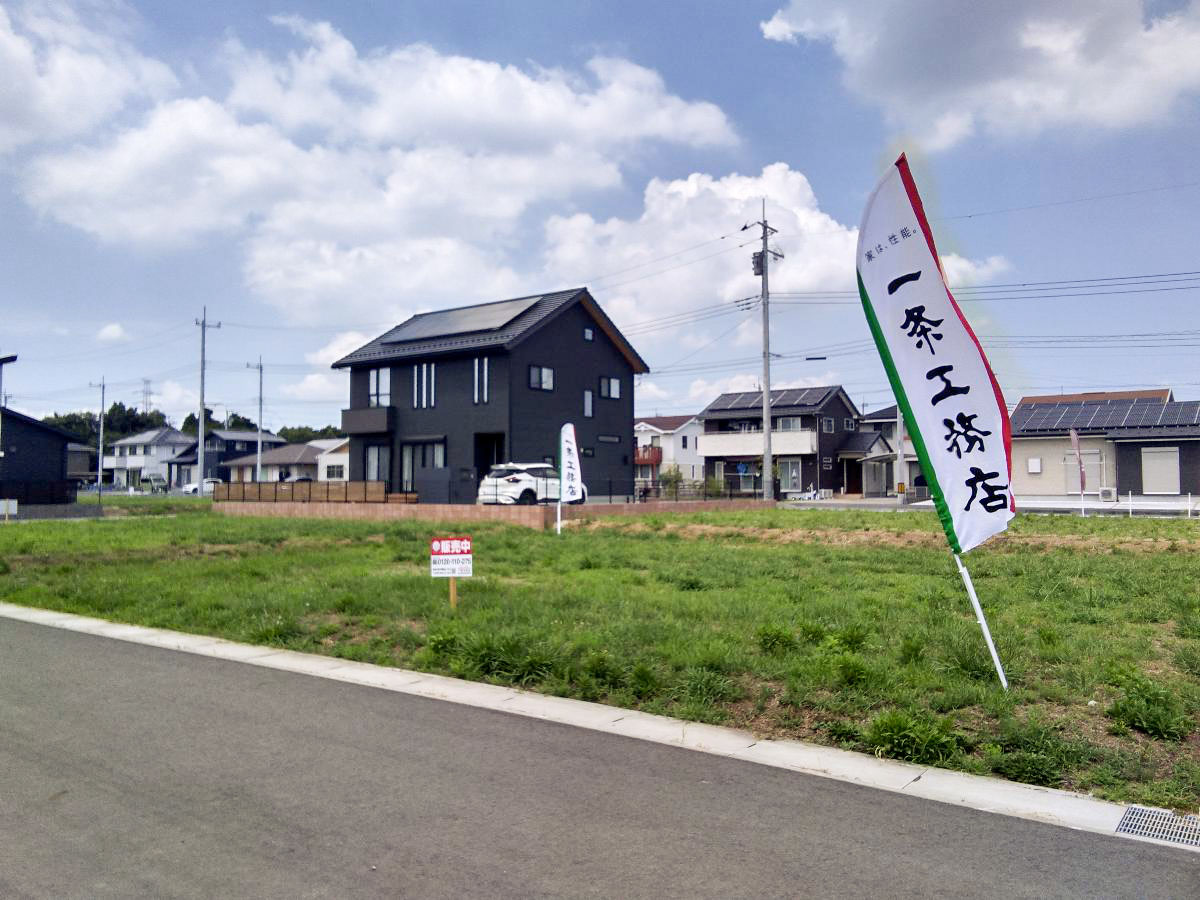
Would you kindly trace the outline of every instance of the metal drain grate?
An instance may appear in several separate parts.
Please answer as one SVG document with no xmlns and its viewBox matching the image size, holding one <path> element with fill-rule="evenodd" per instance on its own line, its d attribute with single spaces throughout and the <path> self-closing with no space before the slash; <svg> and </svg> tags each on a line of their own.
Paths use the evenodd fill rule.
<svg viewBox="0 0 1200 900">
<path fill-rule="evenodd" d="M 1166 810 L 1131 806 L 1124 813 L 1116 829 L 1118 834 L 1125 834 L 1195 847 L 1200 847 L 1200 817 L 1193 815 L 1182 816 Z"/>
</svg>

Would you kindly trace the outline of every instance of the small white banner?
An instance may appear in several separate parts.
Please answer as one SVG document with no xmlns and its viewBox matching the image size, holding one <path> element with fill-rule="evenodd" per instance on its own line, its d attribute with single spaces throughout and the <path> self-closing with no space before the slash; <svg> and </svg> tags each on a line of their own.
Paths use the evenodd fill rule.
<svg viewBox="0 0 1200 900">
<path fill-rule="evenodd" d="M 470 536 L 458 536 L 456 537 L 439 537 L 431 540 L 431 577 L 471 577 L 473 566 L 472 543 Z"/>
<path fill-rule="evenodd" d="M 584 499 L 582 478 L 574 425 L 570 422 L 562 425 L 560 442 L 561 478 L 561 500 L 566 504 Z"/>
</svg>

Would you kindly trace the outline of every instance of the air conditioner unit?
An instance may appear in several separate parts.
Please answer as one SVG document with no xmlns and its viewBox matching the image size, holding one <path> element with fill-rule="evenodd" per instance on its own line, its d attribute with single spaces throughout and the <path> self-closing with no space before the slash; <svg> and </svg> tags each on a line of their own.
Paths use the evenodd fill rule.
<svg viewBox="0 0 1200 900">
<path fill-rule="evenodd" d="M 1099 489 L 1099 499 L 1102 501 L 1116 501 L 1117 499 L 1116 491 L 1115 487 L 1103 487 Z"/>
</svg>

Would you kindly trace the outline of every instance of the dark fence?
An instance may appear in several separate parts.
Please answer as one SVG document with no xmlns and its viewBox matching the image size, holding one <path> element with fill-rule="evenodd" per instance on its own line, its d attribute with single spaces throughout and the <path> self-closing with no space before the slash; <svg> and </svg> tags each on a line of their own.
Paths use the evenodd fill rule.
<svg viewBox="0 0 1200 900">
<path fill-rule="evenodd" d="M 413 494 L 388 494 L 386 482 L 381 481 L 359 482 L 330 481 L 326 482 L 237 482 L 215 485 L 213 495 L 214 502 L 313 502 L 358 503 L 415 502 L 418 498 Z"/>
<path fill-rule="evenodd" d="M 38 481 L 10 481 L 0 481 L 0 499 L 18 500 L 18 504 L 40 505 L 49 504 L 68 504 L 76 502 L 78 483 L 72 480 Z"/>
</svg>

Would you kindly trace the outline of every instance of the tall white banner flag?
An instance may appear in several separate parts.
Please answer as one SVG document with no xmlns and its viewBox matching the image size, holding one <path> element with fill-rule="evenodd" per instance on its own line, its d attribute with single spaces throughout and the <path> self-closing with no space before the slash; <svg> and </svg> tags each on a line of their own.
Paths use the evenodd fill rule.
<svg viewBox="0 0 1200 900">
<path fill-rule="evenodd" d="M 870 195 L 862 220 L 857 247 L 858 285 L 864 311 L 952 550 L 957 554 L 969 551 L 1006 527 L 1016 510 L 1011 491 L 1011 430 L 1006 404 L 981 346 L 947 286 L 928 222 L 905 158 L 902 154 Z"/>
<path fill-rule="evenodd" d="M 560 440 L 560 492 L 561 502 L 570 503 L 584 499 L 583 486 L 574 425 L 570 422 L 562 425 Z"/>
</svg>

